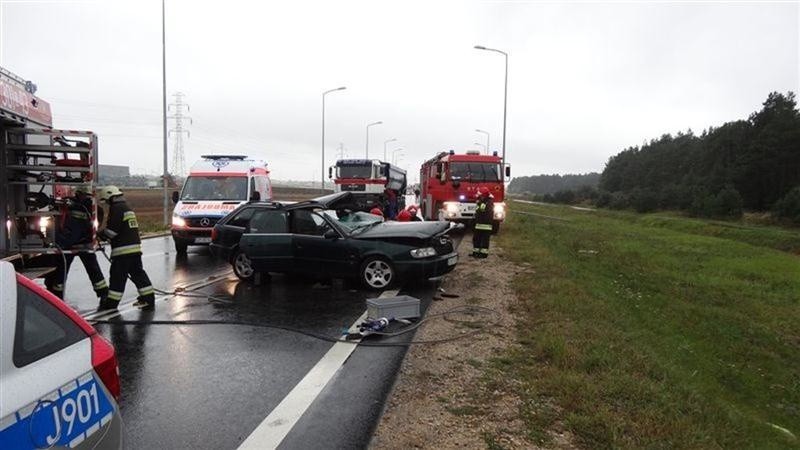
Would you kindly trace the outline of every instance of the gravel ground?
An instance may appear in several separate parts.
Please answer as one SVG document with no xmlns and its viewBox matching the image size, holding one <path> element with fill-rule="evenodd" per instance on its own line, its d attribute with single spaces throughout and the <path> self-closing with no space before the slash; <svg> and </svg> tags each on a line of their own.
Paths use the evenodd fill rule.
<svg viewBox="0 0 800 450">
<path fill-rule="evenodd" d="M 488 327 L 476 335 L 447 343 L 412 347 L 406 357 L 399 377 L 370 447 L 376 449 L 441 448 L 536 448 L 526 437 L 524 425 L 519 416 L 520 407 L 519 400 L 514 394 L 513 382 L 503 377 L 493 360 L 514 346 L 514 316 L 511 312 L 516 299 L 510 283 L 514 275 L 531 269 L 518 267 L 503 257 L 503 250 L 494 246 L 488 259 L 475 259 L 468 257 L 471 250 L 471 236 L 467 235 L 459 250 L 460 260 L 458 267 L 442 284 L 446 294 L 458 294 L 458 298 L 443 297 L 433 303 L 427 313 L 428 317 L 460 305 L 477 305 L 495 310 L 499 315 L 497 319 L 499 326 Z M 494 319 L 483 315 L 469 318 L 465 313 L 428 321 L 420 327 L 415 340 L 435 339 L 475 331 L 477 320 Z"/>
</svg>

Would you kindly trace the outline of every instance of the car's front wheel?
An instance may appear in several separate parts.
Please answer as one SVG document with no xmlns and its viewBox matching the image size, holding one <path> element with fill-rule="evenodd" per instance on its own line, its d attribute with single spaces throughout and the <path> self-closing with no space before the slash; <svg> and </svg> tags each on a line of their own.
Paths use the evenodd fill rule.
<svg viewBox="0 0 800 450">
<path fill-rule="evenodd" d="M 234 273 L 239 279 L 246 281 L 252 280 L 255 274 L 250 258 L 244 253 L 238 250 L 231 261 Z"/>
<path fill-rule="evenodd" d="M 371 257 L 364 261 L 360 270 L 360 278 L 362 283 L 367 287 L 371 289 L 384 289 L 390 286 L 395 280 L 396 276 L 395 271 L 391 263 L 384 259 L 379 257 Z"/>
</svg>

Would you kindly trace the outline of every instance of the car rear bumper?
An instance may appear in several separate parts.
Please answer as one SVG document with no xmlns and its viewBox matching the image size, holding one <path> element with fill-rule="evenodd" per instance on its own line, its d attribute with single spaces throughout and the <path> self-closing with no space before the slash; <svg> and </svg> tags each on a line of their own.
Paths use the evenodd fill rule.
<svg viewBox="0 0 800 450">
<path fill-rule="evenodd" d="M 447 254 L 425 259 L 397 262 L 394 264 L 399 277 L 404 278 L 411 278 L 420 277 L 425 279 L 437 277 L 444 275 L 452 271 L 456 267 L 458 260 L 458 256 L 457 252 L 453 252 Z"/>
</svg>

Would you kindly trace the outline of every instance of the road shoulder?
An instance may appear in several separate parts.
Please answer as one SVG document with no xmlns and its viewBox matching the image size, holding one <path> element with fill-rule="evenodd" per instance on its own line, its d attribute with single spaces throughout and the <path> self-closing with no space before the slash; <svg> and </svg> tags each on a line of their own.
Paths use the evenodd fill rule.
<svg viewBox="0 0 800 450">
<path fill-rule="evenodd" d="M 441 344 L 412 347 L 404 360 L 399 377 L 371 443 L 373 449 L 442 448 L 535 448 L 527 439 L 524 424 L 520 417 L 520 401 L 506 377 L 498 376 L 502 371 L 502 355 L 513 350 L 515 343 L 515 321 L 513 311 L 518 303 L 511 284 L 513 276 L 528 269 L 516 266 L 503 256 L 503 250 L 494 246 L 488 259 L 483 260 L 470 258 L 471 247 L 469 234 L 459 249 L 460 265 L 442 284 L 446 296 L 436 296 L 427 313 L 428 317 L 460 305 L 477 305 L 495 310 L 499 315 L 499 325 L 471 337 Z M 468 317 L 461 314 L 426 322 L 417 333 L 415 340 L 431 340 L 473 331 L 475 326 Z M 446 297 L 455 293 L 459 298 Z"/>
</svg>

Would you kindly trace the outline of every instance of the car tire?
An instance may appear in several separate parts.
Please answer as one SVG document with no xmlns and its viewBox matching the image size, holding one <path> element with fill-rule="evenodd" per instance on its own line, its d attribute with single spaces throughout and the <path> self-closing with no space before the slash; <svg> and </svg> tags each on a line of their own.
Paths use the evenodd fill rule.
<svg viewBox="0 0 800 450">
<path fill-rule="evenodd" d="M 175 248 L 177 253 L 182 254 L 183 254 L 187 253 L 188 245 L 189 245 L 187 241 L 183 240 L 184 239 L 173 238 L 174 240 Z"/>
<path fill-rule="evenodd" d="M 362 284 L 369 289 L 376 290 L 381 290 L 390 287 L 396 280 L 396 272 L 392 264 L 384 258 L 380 257 L 368 257 L 361 265 L 359 273 L 359 278 Z"/>
<path fill-rule="evenodd" d="M 252 266 L 252 262 L 248 256 L 243 252 L 237 250 L 232 259 L 231 258 L 231 263 L 234 273 L 240 280 L 247 281 L 251 281 L 256 273 Z"/>
</svg>

